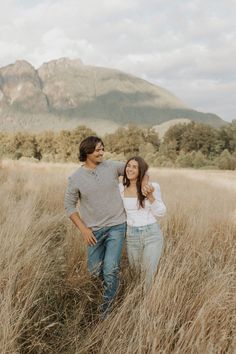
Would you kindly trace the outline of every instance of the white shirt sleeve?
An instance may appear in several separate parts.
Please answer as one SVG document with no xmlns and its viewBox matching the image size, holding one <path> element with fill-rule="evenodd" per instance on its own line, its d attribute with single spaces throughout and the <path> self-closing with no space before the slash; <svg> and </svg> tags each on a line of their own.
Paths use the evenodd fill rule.
<svg viewBox="0 0 236 354">
<path fill-rule="evenodd" d="M 124 187 L 123 183 L 119 183 L 119 190 L 122 198 L 123 200 L 124 194 Z"/>
<path fill-rule="evenodd" d="M 165 215 L 166 211 L 166 207 L 163 201 L 162 200 L 160 187 L 158 183 L 152 183 L 152 184 L 154 188 L 153 197 L 154 195 L 155 201 L 152 203 L 150 203 L 151 209 L 152 214 L 157 217 L 161 217 Z"/>
</svg>

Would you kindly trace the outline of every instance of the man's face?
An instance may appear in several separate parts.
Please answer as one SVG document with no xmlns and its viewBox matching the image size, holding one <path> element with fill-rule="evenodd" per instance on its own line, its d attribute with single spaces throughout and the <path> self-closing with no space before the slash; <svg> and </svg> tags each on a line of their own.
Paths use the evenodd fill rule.
<svg viewBox="0 0 236 354">
<path fill-rule="evenodd" d="M 98 164 L 102 162 L 104 153 L 104 146 L 100 143 L 98 143 L 95 148 L 94 152 L 92 153 L 87 155 L 87 160 L 95 164 Z"/>
</svg>

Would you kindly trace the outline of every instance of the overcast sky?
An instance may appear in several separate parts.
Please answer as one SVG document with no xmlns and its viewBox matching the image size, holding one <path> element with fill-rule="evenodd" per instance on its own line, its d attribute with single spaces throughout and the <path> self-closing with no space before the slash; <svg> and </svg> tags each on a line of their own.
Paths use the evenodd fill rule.
<svg viewBox="0 0 236 354">
<path fill-rule="evenodd" d="M 135 75 L 168 89 L 189 106 L 200 111 L 216 113 L 224 119 L 230 121 L 236 117 L 236 0 L 54 0 L 0 0 L 0 66 L 4 66 L 14 62 L 18 59 L 25 59 L 37 68 L 44 62 L 63 57 L 80 58 L 84 64 L 115 68 Z"/>
</svg>

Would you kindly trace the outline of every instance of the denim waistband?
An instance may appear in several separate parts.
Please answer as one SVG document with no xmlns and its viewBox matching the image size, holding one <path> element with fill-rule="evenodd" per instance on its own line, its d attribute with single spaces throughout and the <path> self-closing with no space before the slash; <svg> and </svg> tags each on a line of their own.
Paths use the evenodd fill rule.
<svg viewBox="0 0 236 354">
<path fill-rule="evenodd" d="M 154 227 L 156 225 L 158 225 L 157 222 L 154 223 L 141 226 L 133 226 L 127 225 L 127 229 L 128 229 L 132 230 L 131 229 L 135 231 L 136 230 L 141 230 L 139 231 L 150 229 Z"/>
</svg>

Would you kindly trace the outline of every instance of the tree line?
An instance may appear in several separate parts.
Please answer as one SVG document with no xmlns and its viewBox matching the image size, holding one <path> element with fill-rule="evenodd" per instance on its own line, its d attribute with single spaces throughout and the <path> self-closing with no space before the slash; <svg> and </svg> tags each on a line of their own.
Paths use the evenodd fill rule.
<svg viewBox="0 0 236 354">
<path fill-rule="evenodd" d="M 236 120 L 225 126 L 217 129 L 210 126 L 194 122 L 177 124 L 169 128 L 161 140 L 158 134 L 153 128 L 141 128 L 134 125 L 119 128 L 113 133 L 107 134 L 103 137 L 106 153 L 105 157 L 115 159 L 124 160 L 133 155 L 139 155 L 146 159 L 150 166 L 159 167 L 184 167 L 203 168 L 236 169 Z M 58 162 L 79 162 L 78 155 L 79 145 L 82 140 L 89 135 L 96 135 L 93 130 L 84 126 L 79 126 L 73 130 L 63 130 L 59 132 L 46 131 L 36 134 L 24 132 L 10 133 L 0 132 L 0 158 L 22 159 L 25 158 L 37 161 Z"/>
</svg>

